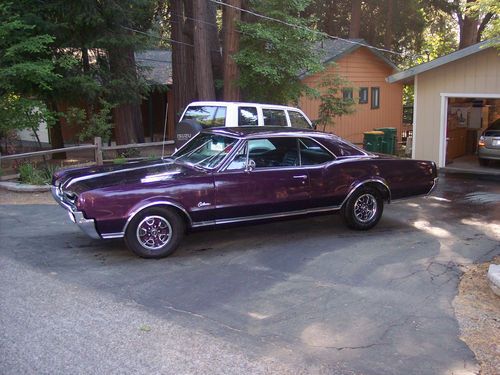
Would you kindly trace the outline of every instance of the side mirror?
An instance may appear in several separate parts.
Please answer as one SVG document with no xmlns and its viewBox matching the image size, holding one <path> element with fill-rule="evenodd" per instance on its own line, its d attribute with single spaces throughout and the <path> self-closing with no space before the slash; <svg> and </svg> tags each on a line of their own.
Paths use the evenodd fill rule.
<svg viewBox="0 0 500 375">
<path fill-rule="evenodd" d="M 249 159 L 246 166 L 245 170 L 246 172 L 250 172 L 254 170 L 256 168 L 256 164 L 254 160 L 253 159 Z"/>
<path fill-rule="evenodd" d="M 312 129 L 317 130 L 318 122 L 318 120 L 313 120 L 311 123 Z"/>
</svg>

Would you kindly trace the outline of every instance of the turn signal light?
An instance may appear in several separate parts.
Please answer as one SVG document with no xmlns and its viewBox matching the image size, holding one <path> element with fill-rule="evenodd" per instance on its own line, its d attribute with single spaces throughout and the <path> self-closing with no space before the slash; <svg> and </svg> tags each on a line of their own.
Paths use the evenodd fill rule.
<svg viewBox="0 0 500 375">
<path fill-rule="evenodd" d="M 478 143 L 478 147 L 484 147 L 485 145 L 485 140 L 483 136 L 482 135 L 479 139 Z"/>
</svg>

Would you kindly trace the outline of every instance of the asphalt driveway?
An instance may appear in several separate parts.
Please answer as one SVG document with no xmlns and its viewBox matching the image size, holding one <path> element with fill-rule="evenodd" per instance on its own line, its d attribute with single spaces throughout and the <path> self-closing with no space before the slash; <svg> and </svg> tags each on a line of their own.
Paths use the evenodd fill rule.
<svg viewBox="0 0 500 375">
<path fill-rule="evenodd" d="M 247 373 L 402 374 L 471 374 L 479 371 L 474 355 L 459 338 L 459 330 L 452 305 L 463 264 L 488 260 L 500 253 L 500 183 L 448 177 L 443 178 L 433 198 L 408 200 L 388 205 L 378 226 L 367 233 L 348 230 L 335 215 L 202 231 L 191 234 L 172 257 L 160 260 L 143 260 L 129 253 L 121 241 L 104 242 L 89 239 L 71 223 L 63 209 L 53 204 L 0 205 L 0 374 L 36 373 L 162 373 L 166 374 Z"/>
</svg>

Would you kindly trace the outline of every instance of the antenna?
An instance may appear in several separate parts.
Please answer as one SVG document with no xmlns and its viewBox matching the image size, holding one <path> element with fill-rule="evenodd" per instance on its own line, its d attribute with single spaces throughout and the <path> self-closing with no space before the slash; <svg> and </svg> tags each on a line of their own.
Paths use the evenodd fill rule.
<svg viewBox="0 0 500 375">
<path fill-rule="evenodd" d="M 165 117 L 163 134 L 162 151 L 161 159 L 163 160 L 164 156 L 165 145 L 166 137 L 166 133 L 168 114 L 168 101 L 167 101 L 165 109 Z"/>
</svg>

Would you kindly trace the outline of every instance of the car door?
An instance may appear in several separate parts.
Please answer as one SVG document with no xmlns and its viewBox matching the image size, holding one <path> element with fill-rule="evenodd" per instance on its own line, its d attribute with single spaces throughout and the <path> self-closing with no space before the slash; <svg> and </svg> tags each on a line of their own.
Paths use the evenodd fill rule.
<svg viewBox="0 0 500 375">
<path fill-rule="evenodd" d="M 216 209 L 216 222 L 226 222 L 248 220 L 253 218 L 277 216 L 294 211 L 300 211 L 308 208 L 310 197 L 309 176 L 307 170 L 300 165 L 300 160 L 298 139 L 294 137 L 266 137 L 246 141 L 230 163 L 221 171 L 215 173 Z"/>
</svg>

